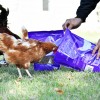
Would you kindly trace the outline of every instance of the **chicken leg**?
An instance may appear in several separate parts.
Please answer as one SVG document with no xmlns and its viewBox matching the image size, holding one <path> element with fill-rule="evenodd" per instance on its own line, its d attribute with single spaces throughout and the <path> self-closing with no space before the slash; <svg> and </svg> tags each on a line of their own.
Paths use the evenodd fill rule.
<svg viewBox="0 0 100 100">
<path fill-rule="evenodd" d="M 28 70 L 29 69 L 25 69 L 26 72 L 31 79 L 32 77 L 32 76 Z"/>
<path fill-rule="evenodd" d="M 19 78 L 22 78 L 22 76 L 21 72 L 19 68 L 17 68 L 19 76 Z"/>
</svg>

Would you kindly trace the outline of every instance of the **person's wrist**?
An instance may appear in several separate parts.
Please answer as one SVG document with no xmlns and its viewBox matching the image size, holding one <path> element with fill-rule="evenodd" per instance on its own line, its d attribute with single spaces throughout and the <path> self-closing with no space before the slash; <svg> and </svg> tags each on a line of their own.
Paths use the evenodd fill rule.
<svg viewBox="0 0 100 100">
<path fill-rule="evenodd" d="M 78 18 L 76 19 L 80 20 L 81 23 L 85 22 L 85 20 L 77 16 L 74 18 Z"/>
</svg>

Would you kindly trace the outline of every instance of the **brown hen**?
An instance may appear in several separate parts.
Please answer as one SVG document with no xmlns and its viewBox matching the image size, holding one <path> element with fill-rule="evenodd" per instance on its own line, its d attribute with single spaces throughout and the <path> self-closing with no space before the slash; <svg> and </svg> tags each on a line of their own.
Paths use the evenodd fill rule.
<svg viewBox="0 0 100 100">
<path fill-rule="evenodd" d="M 28 70 L 29 66 L 30 68 L 30 63 L 39 62 L 44 56 L 52 51 L 54 51 L 58 48 L 57 47 L 55 44 L 48 42 L 42 42 L 37 40 L 31 39 L 25 39 L 28 36 L 25 34 L 29 34 L 27 32 L 27 30 L 24 30 L 22 31 L 24 35 L 24 39 L 20 39 L 19 40 L 12 36 L 5 33 L 0 34 L 0 50 L 3 51 L 4 55 L 5 58 L 8 63 L 10 63 L 15 64 L 18 70 L 19 76 L 20 77 L 22 77 L 22 75 L 20 71 L 20 68 L 24 68 L 27 73 L 30 77 L 32 77 Z"/>
</svg>

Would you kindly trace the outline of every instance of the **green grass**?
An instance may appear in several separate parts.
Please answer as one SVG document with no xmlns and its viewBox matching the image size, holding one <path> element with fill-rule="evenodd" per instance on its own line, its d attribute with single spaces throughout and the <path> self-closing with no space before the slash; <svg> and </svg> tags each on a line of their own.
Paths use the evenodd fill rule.
<svg viewBox="0 0 100 100">
<path fill-rule="evenodd" d="M 21 79 L 23 80 L 17 81 L 18 75 L 16 67 L 11 65 L 7 67 L 2 66 L 1 68 L 0 66 L 0 100 L 99 100 L 100 98 L 100 73 L 81 72 L 74 71 L 70 69 L 64 68 L 66 67 L 61 67 L 60 70 L 50 71 L 51 72 L 47 71 L 42 72 L 34 71 L 32 67 L 29 70 L 33 77 L 34 77 L 31 81 L 30 79 L 22 68 L 21 72 L 22 71 L 23 78 Z M 57 92 L 56 89 L 62 90 L 60 91 L 62 92 Z"/>
</svg>

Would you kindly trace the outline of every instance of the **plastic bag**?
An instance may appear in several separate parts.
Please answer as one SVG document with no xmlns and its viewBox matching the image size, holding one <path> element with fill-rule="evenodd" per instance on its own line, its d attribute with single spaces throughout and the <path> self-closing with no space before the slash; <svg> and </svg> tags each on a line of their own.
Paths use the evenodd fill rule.
<svg viewBox="0 0 100 100">
<path fill-rule="evenodd" d="M 28 37 L 34 39 L 39 40 L 45 42 L 51 42 L 57 45 L 58 47 L 61 43 L 63 38 L 61 38 L 65 35 L 64 34 L 63 30 L 57 30 L 53 31 L 40 31 L 28 32 Z M 37 71 L 46 71 L 44 70 L 48 71 L 51 71 L 57 69 L 59 69 L 60 65 L 61 64 L 59 64 L 55 62 L 54 63 L 53 57 L 54 59 L 54 53 L 52 52 L 48 54 L 42 59 L 42 61 L 35 63 L 34 63 L 33 67 L 34 65 L 34 70 Z"/>
<path fill-rule="evenodd" d="M 62 36 L 63 38 L 64 34 L 63 30 L 56 30 L 54 31 L 36 31 L 28 32 L 28 37 L 31 38 L 45 42 L 51 42 L 57 45 L 58 47 L 62 41 Z"/>
<path fill-rule="evenodd" d="M 92 55 L 92 51 L 95 46 L 96 45 L 92 43 L 74 34 L 69 30 L 67 29 L 63 38 L 63 40 L 58 49 L 54 57 L 54 61 L 58 63 L 66 66 L 67 67 L 80 71 L 87 71 L 96 72 L 100 72 L 100 59 L 97 60 L 96 58 L 97 52 L 93 57 Z"/>
<path fill-rule="evenodd" d="M 47 71 L 58 70 L 60 68 L 60 64 L 59 64 L 55 62 L 54 61 L 54 56 L 46 56 L 38 63 L 34 63 L 34 70 L 37 71 Z"/>
</svg>

